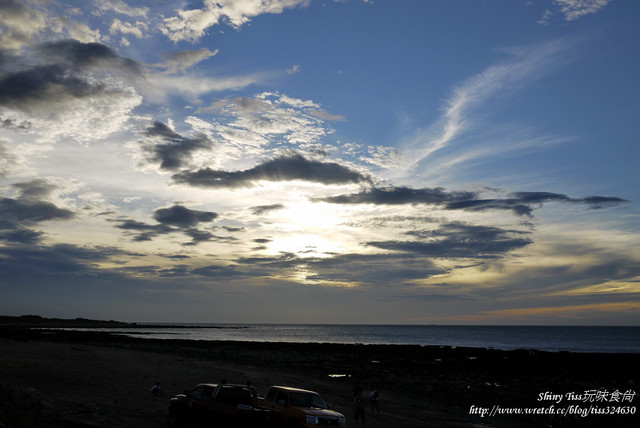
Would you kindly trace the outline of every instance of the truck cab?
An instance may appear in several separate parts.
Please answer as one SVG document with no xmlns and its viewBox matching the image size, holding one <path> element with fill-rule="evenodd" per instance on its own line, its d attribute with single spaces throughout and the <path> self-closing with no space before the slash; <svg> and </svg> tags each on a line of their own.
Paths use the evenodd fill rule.
<svg viewBox="0 0 640 428">
<path fill-rule="evenodd" d="M 267 390 L 265 395 L 261 402 L 262 406 L 282 412 L 286 426 L 311 428 L 316 427 L 346 427 L 346 418 L 341 413 L 331 410 L 319 394 L 313 391 L 296 388 L 281 386 L 272 386 Z"/>
<path fill-rule="evenodd" d="M 255 389 L 245 385 L 223 384 L 199 384 L 190 391 L 178 395 L 170 400 L 168 422 L 169 428 L 180 427 L 186 424 L 205 427 L 212 426 L 262 426 L 266 427 L 279 426 L 282 415 L 272 409 L 266 409 L 259 406 Z"/>
</svg>

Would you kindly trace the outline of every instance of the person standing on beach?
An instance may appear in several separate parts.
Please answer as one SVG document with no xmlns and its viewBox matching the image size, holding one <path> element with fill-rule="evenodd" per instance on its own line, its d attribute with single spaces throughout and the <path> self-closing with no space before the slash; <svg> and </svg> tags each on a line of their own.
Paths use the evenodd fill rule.
<svg viewBox="0 0 640 428">
<path fill-rule="evenodd" d="M 354 426 L 357 426 L 360 418 L 362 419 L 363 427 L 366 428 L 365 413 L 365 399 L 362 393 L 362 388 L 358 387 L 359 388 L 354 388 L 354 392 L 355 396 L 354 395 L 353 405 L 355 421 Z"/>
<path fill-rule="evenodd" d="M 158 381 L 151 387 L 150 392 L 155 395 L 160 395 L 161 393 L 160 382 Z"/>
<path fill-rule="evenodd" d="M 380 416 L 379 403 L 379 394 L 377 390 L 375 385 L 373 385 L 370 390 L 369 395 L 369 401 L 371 406 L 372 414 L 373 415 L 377 415 L 378 418 Z"/>
</svg>

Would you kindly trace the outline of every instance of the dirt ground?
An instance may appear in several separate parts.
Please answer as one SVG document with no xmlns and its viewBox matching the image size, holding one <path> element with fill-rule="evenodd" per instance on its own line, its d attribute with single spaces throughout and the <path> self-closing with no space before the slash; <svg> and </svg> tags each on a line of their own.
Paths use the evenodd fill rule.
<svg viewBox="0 0 640 428">
<path fill-rule="evenodd" d="M 554 391 L 562 393 L 598 388 L 640 391 L 630 378 L 638 373 L 640 355 L 560 355 L 446 348 L 428 349 L 421 347 L 313 344 L 275 344 L 235 342 L 200 342 L 137 340 L 86 335 L 72 337 L 53 334 L 48 340 L 46 334 L 40 332 L 34 339 L 0 338 L 0 427 L 165 427 L 168 399 L 203 382 L 217 383 L 224 379 L 231 383 L 251 382 L 261 394 L 270 384 L 293 386 L 317 391 L 338 411 L 346 415 L 348 427 L 355 427 L 351 405 L 353 387 L 358 383 L 366 392 L 374 382 L 380 392 L 381 415 L 377 418 L 367 411 L 367 428 L 543 427 L 553 421 L 547 416 L 507 417 L 483 418 L 470 412 L 471 406 L 489 406 L 495 404 L 518 406 L 536 406 L 539 393 Z M 640 427 L 638 416 L 620 415 L 559 422 L 555 426 L 595 427 L 600 426 Z M 163 393 L 157 397 L 148 391 L 156 381 L 160 381 Z M 632 404 L 636 406 L 640 401 L 637 396 Z"/>
</svg>

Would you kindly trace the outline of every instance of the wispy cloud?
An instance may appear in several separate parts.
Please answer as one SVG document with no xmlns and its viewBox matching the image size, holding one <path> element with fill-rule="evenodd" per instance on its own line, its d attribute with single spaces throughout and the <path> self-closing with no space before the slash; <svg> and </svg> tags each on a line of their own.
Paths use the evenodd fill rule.
<svg viewBox="0 0 640 428">
<path fill-rule="evenodd" d="M 166 59 L 165 63 L 160 64 L 156 64 L 157 67 L 165 69 L 167 73 L 173 73 L 182 72 L 204 60 L 216 55 L 220 52 L 218 49 L 212 51 L 206 48 L 202 48 L 195 50 L 188 50 L 169 53 L 165 55 Z"/>
<path fill-rule="evenodd" d="M 243 75 L 233 75 L 225 77 L 216 77 L 216 78 L 194 74 L 168 75 L 165 73 L 155 72 L 157 73 L 150 73 L 146 78 L 145 82 L 140 84 L 139 89 L 142 94 L 151 102 L 160 103 L 166 102 L 170 96 L 176 95 L 186 97 L 193 99 L 198 99 L 202 96 L 215 92 L 230 90 L 238 90 L 255 84 L 264 82 L 275 76 L 275 73 L 265 72 L 260 72 Z"/>
<path fill-rule="evenodd" d="M 500 93 L 515 91 L 533 80 L 538 79 L 552 68 L 553 61 L 567 46 L 562 42 L 556 42 L 529 48 L 508 49 L 512 59 L 490 67 L 465 81 L 455 88 L 451 97 L 444 103 L 442 117 L 425 131 L 420 131 L 410 139 L 403 149 L 409 153 L 414 167 L 429 156 L 453 143 L 464 133 L 471 129 L 474 124 L 474 109 L 484 106 L 491 98 Z"/>
</svg>

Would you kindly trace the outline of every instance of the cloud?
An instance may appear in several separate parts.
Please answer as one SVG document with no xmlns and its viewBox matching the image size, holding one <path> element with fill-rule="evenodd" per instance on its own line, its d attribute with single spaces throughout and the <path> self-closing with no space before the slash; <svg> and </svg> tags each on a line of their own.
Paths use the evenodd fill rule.
<svg viewBox="0 0 640 428">
<path fill-rule="evenodd" d="M 272 204 L 270 205 L 263 205 L 259 206 L 251 207 L 251 210 L 252 214 L 257 215 L 261 215 L 274 211 L 280 210 L 286 207 L 282 204 Z"/>
<path fill-rule="evenodd" d="M 0 48 L 9 49 L 17 49 L 32 42 L 33 37 L 47 28 L 47 22 L 45 13 L 31 7 L 24 2 L 11 0 L 0 0 Z"/>
<path fill-rule="evenodd" d="M 554 61 L 562 51 L 566 49 L 566 43 L 560 42 L 553 42 L 539 46 L 509 50 L 511 57 L 508 61 L 492 66 L 469 78 L 453 89 L 453 93 L 442 108 L 444 112 L 439 120 L 425 131 L 420 130 L 411 138 L 404 149 L 412 161 L 411 167 L 414 167 L 423 160 L 452 143 L 475 125 L 469 114 L 475 109 L 484 104 L 495 95 L 502 93 L 511 92 L 521 87 L 527 82 L 538 79 L 555 67 L 558 62 Z"/>
<path fill-rule="evenodd" d="M 64 104 L 69 98 L 86 98 L 104 93 L 106 88 L 101 85 L 94 85 L 78 77 L 69 76 L 68 69 L 59 64 L 39 66 L 3 76 L 0 80 L 0 105 L 28 112 L 41 108 L 45 108 L 53 104 Z"/>
<path fill-rule="evenodd" d="M 585 204 L 594 209 L 621 204 L 629 201 L 616 197 L 593 196 L 582 198 L 570 198 L 565 195 L 546 192 L 516 192 L 511 194 L 512 198 L 496 199 L 478 199 L 478 193 L 461 191 L 455 192 L 447 192 L 442 188 L 434 188 L 414 189 L 407 187 L 389 187 L 383 188 L 373 188 L 354 194 L 333 196 L 314 199 L 319 201 L 342 204 L 365 204 L 388 205 L 413 204 L 427 204 L 440 206 L 450 210 L 482 211 L 491 210 L 509 210 L 518 215 L 531 217 L 534 209 L 533 205 L 541 205 L 548 202 L 564 202 Z"/>
<path fill-rule="evenodd" d="M 150 224 L 130 219 L 124 220 L 121 219 L 111 220 L 117 223 L 116 227 L 122 230 L 130 231 L 134 231 L 134 241 L 149 241 L 161 235 L 165 235 L 178 232 L 183 233 L 192 238 L 192 244 L 196 244 L 200 242 L 216 240 L 228 241 L 234 238 L 222 237 L 218 237 L 208 232 L 196 228 L 202 223 L 210 223 L 219 216 L 216 212 L 192 210 L 180 205 L 174 205 L 171 207 L 158 209 L 154 212 L 153 217 L 157 222 L 157 224 Z"/>
<path fill-rule="evenodd" d="M 554 0 L 554 3 L 564 15 L 566 21 L 572 21 L 589 14 L 595 14 L 602 8 L 609 4 L 612 0 Z"/>
<path fill-rule="evenodd" d="M 4 118 L 0 117 L 0 128 L 16 130 L 17 131 L 27 131 L 32 128 L 32 123 L 26 120 L 17 120 L 11 117 L 6 117 Z"/>
<path fill-rule="evenodd" d="M 100 43 L 84 43 L 74 40 L 62 40 L 42 44 L 18 56 L 11 56 L 11 63 L 0 64 L 0 105 L 15 122 L 29 122 L 41 139 L 53 140 L 65 136 L 84 141 L 102 138 L 117 129 L 129 119 L 132 110 L 142 100 L 128 83 L 128 79 L 139 76 L 140 70 L 136 62 L 120 56 L 112 49 Z"/>
<path fill-rule="evenodd" d="M 154 139 L 159 139 L 163 142 L 158 144 L 153 141 L 146 141 L 142 143 L 142 147 L 148 156 L 148 161 L 156 163 L 160 163 L 160 168 L 164 170 L 174 171 L 187 166 L 193 154 L 200 149 L 209 149 L 213 146 L 213 142 L 209 138 L 202 134 L 189 138 L 181 136 L 164 124 L 160 122 L 154 122 L 154 125 L 146 130 L 145 135 Z"/>
<path fill-rule="evenodd" d="M 191 74 L 175 76 L 157 72 L 147 75 L 145 82 L 139 85 L 138 88 L 150 102 L 161 103 L 167 102 L 168 97 L 174 95 L 198 99 L 208 93 L 232 90 L 238 90 L 256 84 L 265 82 L 273 76 L 273 73 L 265 72 L 260 72 L 244 75 L 234 75 L 226 77 L 216 77 L 200 76 Z"/>
<path fill-rule="evenodd" d="M 553 15 L 553 12 L 548 9 L 546 9 L 544 13 L 543 13 L 541 17 L 537 22 L 538 23 L 545 26 L 549 24 L 550 20 Z"/>
<path fill-rule="evenodd" d="M 179 205 L 175 205 L 169 208 L 159 209 L 155 211 L 153 216 L 155 220 L 162 224 L 183 228 L 193 227 L 202 222 L 210 222 L 214 220 L 218 217 L 217 213 L 205 211 L 192 210 Z"/>
<path fill-rule="evenodd" d="M 10 147 L 10 143 L 5 141 L 0 140 L 0 178 L 4 178 L 9 172 L 12 168 L 16 161 L 16 156 L 11 153 Z"/>
<path fill-rule="evenodd" d="M 116 69 L 136 74 L 140 74 L 140 67 L 136 61 L 121 56 L 113 49 L 101 43 L 84 43 L 71 39 L 44 43 L 37 46 L 36 51 L 44 56 L 45 59 L 51 60 L 59 64 L 66 64 L 69 70 L 83 72 L 92 69 L 107 67 L 112 70 Z"/>
<path fill-rule="evenodd" d="M 305 7 L 310 0 L 274 0 L 267 2 L 258 2 L 251 0 L 205 0 L 203 9 L 177 10 L 178 16 L 166 18 L 160 28 L 163 34 L 176 43 L 185 40 L 195 42 L 205 35 L 207 29 L 222 22 L 227 23 L 237 29 L 254 17 L 263 14 L 281 14 L 285 8 L 293 8 L 300 5 Z"/>
<path fill-rule="evenodd" d="M 35 179 L 28 182 L 22 182 L 13 184 L 13 187 L 21 191 L 21 199 L 37 199 L 47 197 L 58 187 L 53 184 L 43 179 Z"/>
<path fill-rule="evenodd" d="M 121 275 L 107 269 L 98 267 L 97 263 L 111 260 L 116 257 L 124 256 L 128 259 L 137 255 L 114 247 L 99 247 L 79 246 L 68 244 L 57 244 L 49 246 L 15 245 L 0 247 L 0 269 L 3 273 L 3 279 L 10 281 L 15 281 L 22 286 L 26 284 L 33 285 L 41 283 L 45 277 L 47 287 L 52 285 L 69 286 L 69 282 L 83 278 L 89 279 L 93 282 L 99 278 L 111 277 L 117 281 L 123 279 Z"/>
<path fill-rule="evenodd" d="M 446 205 L 448 209 L 462 209 L 468 211 L 482 211 L 494 209 L 512 210 L 516 215 L 532 216 L 533 209 L 533 205 L 541 205 L 548 202 L 563 202 L 584 204 L 588 205 L 593 209 L 601 208 L 605 206 L 612 206 L 629 201 L 616 197 L 593 196 L 584 198 L 570 198 L 565 195 L 546 192 L 513 192 L 512 198 L 500 199 L 481 199 L 452 202 Z"/>
<path fill-rule="evenodd" d="M 528 233 L 519 231 L 507 230 L 494 227 L 470 225 L 459 223 L 450 223 L 434 231 L 414 232 L 410 234 L 422 237 L 423 241 L 371 241 L 366 244 L 382 249 L 422 255 L 427 257 L 448 258 L 493 258 L 526 246 L 532 243 L 531 239 L 521 236 Z"/>
<path fill-rule="evenodd" d="M 335 283 L 350 284 L 354 286 L 386 287 L 398 284 L 406 284 L 414 280 L 425 278 L 446 273 L 447 269 L 436 265 L 432 260 L 415 254 L 394 254 L 387 253 L 383 254 L 340 254 L 330 258 L 304 259 L 307 272 L 306 280 L 320 284 L 327 283 Z"/>
<path fill-rule="evenodd" d="M 315 109 L 311 109 L 310 108 L 309 113 L 315 116 L 325 120 L 337 121 L 341 121 L 345 120 L 345 116 L 339 115 L 331 114 L 323 110 Z"/>
<path fill-rule="evenodd" d="M 114 19 L 109 29 L 109 33 L 113 35 L 117 33 L 126 34 L 132 35 L 138 38 L 143 38 L 144 36 L 143 30 L 148 30 L 147 24 L 143 22 L 137 21 L 135 25 L 130 23 L 121 21 L 118 19 Z"/>
<path fill-rule="evenodd" d="M 0 197 L 0 240 L 27 243 L 34 243 L 40 239 L 42 232 L 31 230 L 30 228 L 40 223 L 50 221 L 69 220 L 75 218 L 75 213 L 71 211 L 57 206 L 45 199 L 58 187 L 47 181 L 40 179 L 35 179 L 28 182 L 15 183 L 13 187 L 22 193 L 16 198 Z"/>
<path fill-rule="evenodd" d="M 143 7 L 132 7 L 127 4 L 121 0 L 97 0 L 97 5 L 101 11 L 113 11 L 117 13 L 126 15 L 134 17 L 138 16 L 146 18 L 149 10 L 149 8 L 145 6 Z"/>
<path fill-rule="evenodd" d="M 320 106 L 312 101 L 293 98 L 284 94 L 265 92 L 251 97 L 238 97 L 218 101 L 207 107 L 199 109 L 197 113 L 203 113 L 210 112 L 216 115 L 216 119 L 221 120 L 226 117 L 230 118 L 224 126 L 219 127 L 218 132 L 222 135 L 232 135 L 242 132 L 249 134 L 238 140 L 244 140 L 248 138 L 265 143 L 275 139 L 274 143 L 279 142 L 285 142 L 290 144 L 309 145 L 316 143 L 323 137 L 333 132 L 329 129 L 325 128 L 323 120 L 332 116 L 327 113 L 320 113 Z M 243 144 L 234 140 L 233 144 Z"/>
<path fill-rule="evenodd" d="M 189 68 L 200 62 L 218 54 L 219 50 L 217 49 L 213 51 L 206 48 L 202 48 L 197 50 L 188 50 L 169 53 L 165 55 L 166 59 L 166 62 L 162 64 L 156 64 L 157 67 L 165 68 L 168 73 L 174 73 L 184 71 Z"/>
<path fill-rule="evenodd" d="M 193 172 L 185 171 L 172 175 L 174 183 L 185 184 L 196 187 L 212 188 L 229 187 L 227 188 L 252 187 L 260 180 L 277 182 L 301 180 L 329 185 L 368 182 L 368 178 L 362 174 L 349 168 L 333 162 L 322 162 L 308 159 L 299 154 L 292 154 L 278 157 L 260 164 L 248 170 L 232 172 L 207 168 Z"/>
<path fill-rule="evenodd" d="M 447 192 L 442 188 L 432 188 L 414 189 L 407 187 L 397 187 L 389 186 L 384 188 L 371 188 L 358 193 L 346 195 L 333 196 L 319 199 L 316 201 L 344 204 L 360 204 L 391 205 L 414 204 L 439 204 L 475 198 L 476 194 L 472 192 Z"/>
</svg>

